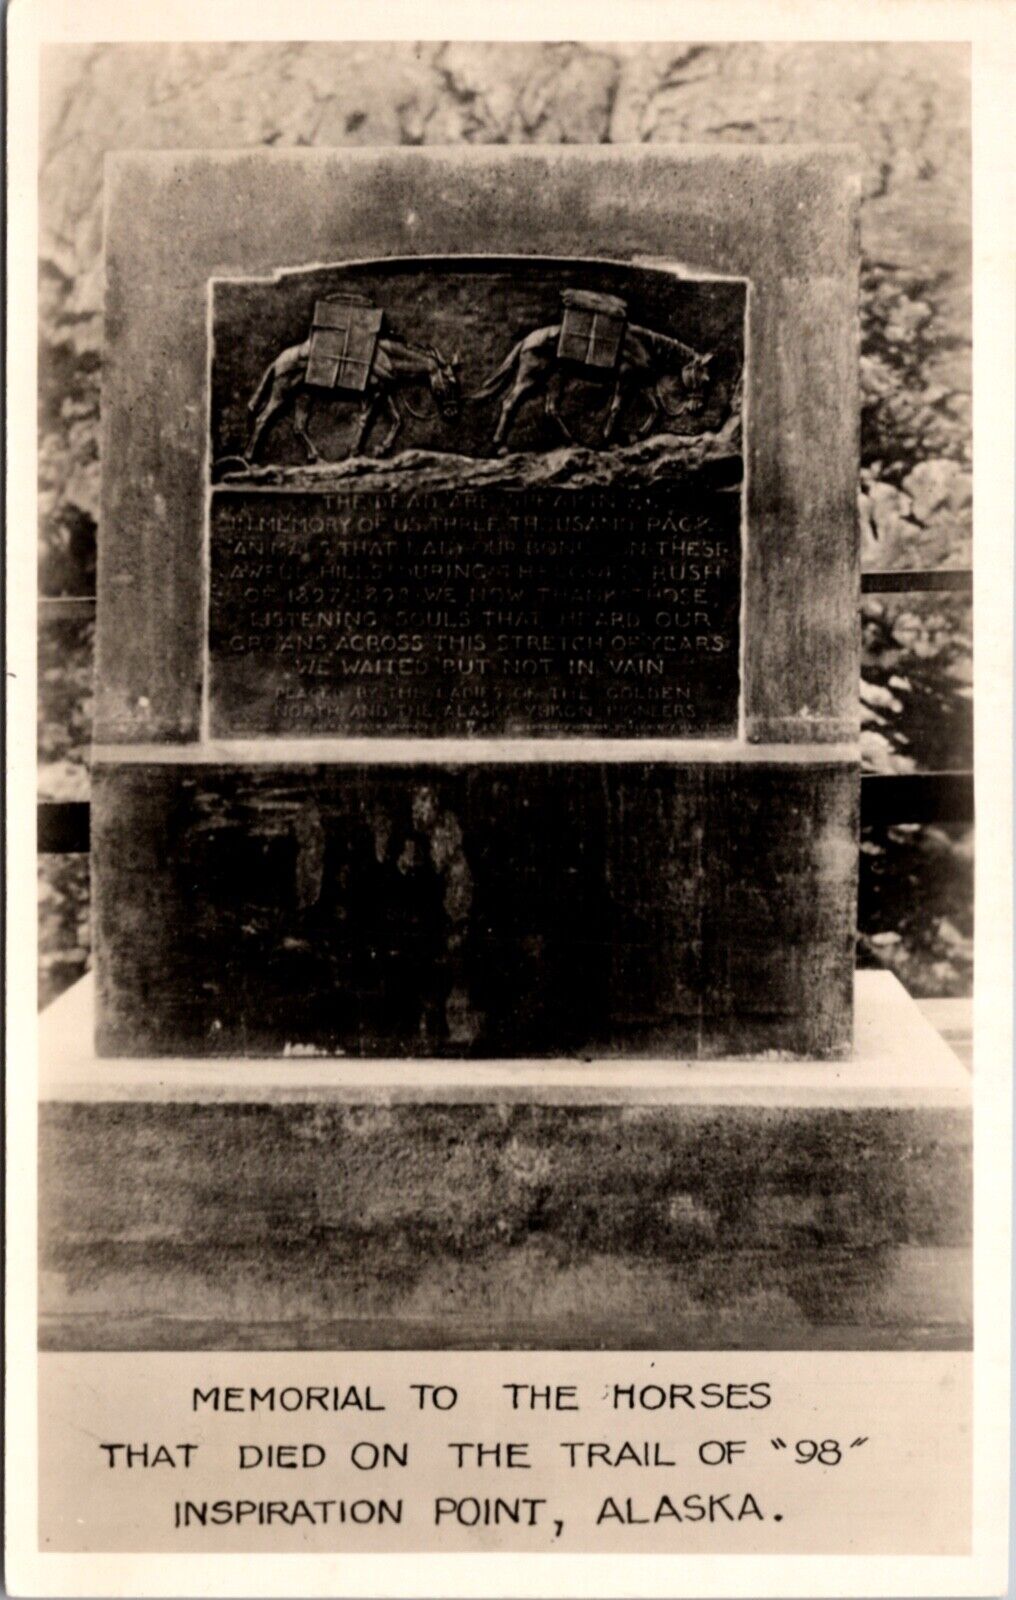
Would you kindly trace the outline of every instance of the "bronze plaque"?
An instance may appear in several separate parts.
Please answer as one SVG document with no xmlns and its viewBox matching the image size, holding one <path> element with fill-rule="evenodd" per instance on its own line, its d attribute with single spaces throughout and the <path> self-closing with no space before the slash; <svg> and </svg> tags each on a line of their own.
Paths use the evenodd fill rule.
<svg viewBox="0 0 1016 1600">
<path fill-rule="evenodd" d="M 662 268 L 548 259 L 436 258 L 287 272 L 270 281 L 212 282 L 213 331 L 209 626 L 210 732 L 217 737 L 295 734 L 734 737 L 739 713 L 742 504 L 741 402 L 746 285 L 742 280 L 693 280 Z"/>
</svg>

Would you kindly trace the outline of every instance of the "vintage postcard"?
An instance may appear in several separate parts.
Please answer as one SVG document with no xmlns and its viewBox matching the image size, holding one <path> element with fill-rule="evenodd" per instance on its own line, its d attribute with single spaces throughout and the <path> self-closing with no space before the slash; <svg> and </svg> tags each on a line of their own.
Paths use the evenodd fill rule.
<svg viewBox="0 0 1016 1600">
<path fill-rule="evenodd" d="M 639 6 L 625 19 L 521 5 L 494 19 L 470 7 L 160 5 L 20 3 L 11 12 L 9 742 L 7 1578 L 12 1595 L 998 1595 L 1007 1589 L 1011 1038 L 1012 9 L 994 5 Z"/>
</svg>

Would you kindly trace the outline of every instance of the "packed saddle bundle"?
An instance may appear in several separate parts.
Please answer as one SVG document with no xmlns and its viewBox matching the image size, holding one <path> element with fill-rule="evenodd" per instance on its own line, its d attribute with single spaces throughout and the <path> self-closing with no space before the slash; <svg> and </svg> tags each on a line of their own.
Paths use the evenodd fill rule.
<svg viewBox="0 0 1016 1600">
<path fill-rule="evenodd" d="M 384 313 L 361 295 L 348 293 L 316 302 L 312 325 L 306 382 L 314 385 L 363 393 L 367 385 L 383 323 Z"/>
<path fill-rule="evenodd" d="M 599 369 L 612 369 L 617 365 L 624 336 L 627 316 L 627 306 L 624 300 L 611 294 L 566 288 L 561 294 L 563 313 L 557 353 L 559 357 Z"/>
</svg>

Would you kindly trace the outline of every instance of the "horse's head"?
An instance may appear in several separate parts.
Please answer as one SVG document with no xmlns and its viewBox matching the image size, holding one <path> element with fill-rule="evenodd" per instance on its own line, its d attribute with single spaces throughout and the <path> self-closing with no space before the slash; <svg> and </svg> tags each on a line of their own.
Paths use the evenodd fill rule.
<svg viewBox="0 0 1016 1600">
<path fill-rule="evenodd" d="M 684 391 L 685 404 L 690 412 L 700 412 L 704 406 L 710 383 L 710 365 L 713 359 L 713 352 L 704 355 L 694 352 L 681 368 L 681 378 Z"/>
<path fill-rule="evenodd" d="M 436 407 L 442 420 L 447 423 L 453 423 L 459 419 L 462 399 L 459 369 L 461 364 L 457 356 L 449 359 L 444 357 L 432 344 L 429 348 L 431 363 L 429 370 L 429 383 Z"/>
</svg>

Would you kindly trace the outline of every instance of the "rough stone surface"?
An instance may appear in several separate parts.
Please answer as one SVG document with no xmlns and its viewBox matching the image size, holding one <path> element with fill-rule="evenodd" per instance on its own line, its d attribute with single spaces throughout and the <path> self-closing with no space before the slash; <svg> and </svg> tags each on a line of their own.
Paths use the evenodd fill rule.
<svg viewBox="0 0 1016 1600">
<path fill-rule="evenodd" d="M 775 1051 L 806 1057 L 845 1054 L 851 1037 L 857 773 L 847 764 L 551 764 L 449 766 L 98 766 L 92 812 L 100 1054 L 278 1055 L 307 1052 L 384 1056 L 723 1056 Z"/>
<path fill-rule="evenodd" d="M 41 1342 L 48 1348 L 469 1348 L 954 1348 L 969 1345 L 970 1115 L 945 1109 L 847 1110 L 494 1106 L 50 1104 L 42 1107 Z"/>
<path fill-rule="evenodd" d="M 737 640 L 741 677 L 698 685 L 702 731 L 730 739 L 729 765 L 565 766 L 379 771 L 371 764 L 300 771 L 293 752 L 256 770 L 129 763 L 109 750 L 93 804 L 100 1048 L 107 1053 L 270 1054 L 292 1047 L 370 1055 L 841 1054 L 849 1048 L 856 781 L 841 748 L 856 732 L 856 172 L 845 150 L 842 149 L 514 150 L 120 154 L 108 167 L 103 523 L 99 571 L 97 738 L 110 745 L 185 744 L 202 738 L 204 707 L 215 735 L 286 732 L 265 714 L 277 687 L 293 692 L 271 650 L 247 649 L 247 677 L 230 693 L 220 623 L 224 577 L 217 545 L 205 578 L 210 428 L 235 453 L 235 410 L 257 375 L 239 372 L 245 339 L 228 328 L 256 324 L 257 369 L 304 315 L 307 263 L 359 262 L 379 303 L 388 280 L 376 262 L 408 257 L 392 317 L 431 316 L 476 323 L 493 350 L 490 262 L 513 256 L 615 261 L 615 280 L 644 296 L 648 321 L 684 313 L 703 346 L 709 333 L 744 329 L 744 535 L 736 501 L 703 509 L 702 537 L 741 543 L 740 614 L 728 607 L 725 639 Z M 641 511 L 620 450 L 616 538 L 648 538 L 653 521 L 688 511 L 685 486 L 654 485 Z M 605 699 L 589 729 L 605 737 L 699 731 L 676 719 L 637 720 Z M 463 732 L 438 695 L 408 724 L 383 707 L 392 732 Z M 279 496 L 248 483 L 243 502 L 263 493 L 279 561 L 307 490 L 278 517 Z M 633 547 L 624 575 L 603 580 L 621 608 L 653 582 Z M 750 745 L 810 745 L 811 761 L 769 771 Z M 536 574 L 556 602 L 572 580 L 559 551 Z M 543 273 L 524 267 L 512 289 L 545 315 Z M 504 689 L 491 731 L 527 732 L 524 715 Z M 414 284 L 420 259 L 457 257 L 448 282 Z M 752 284 L 746 324 L 732 290 L 699 286 L 711 275 Z M 542 492 L 533 543 L 552 534 L 558 489 Z M 616 535 L 586 532 L 579 555 L 610 561 Z M 570 483 L 559 492 L 581 514 L 605 490 Z M 380 492 L 363 515 L 382 538 L 392 503 Z M 335 721 L 304 732 L 349 733 L 352 704 L 336 698 Z M 240 489 L 225 480 L 213 494 L 215 523 Z M 463 450 L 485 443 L 481 418 L 463 424 Z M 443 462 L 471 488 L 473 456 Z M 282 300 L 250 282 L 281 274 Z M 399 584 L 399 562 L 392 553 L 378 582 Z M 217 352 L 209 373 L 209 281 Z M 737 341 L 727 382 L 737 390 Z M 534 489 L 512 502 L 534 511 Z"/>
</svg>

